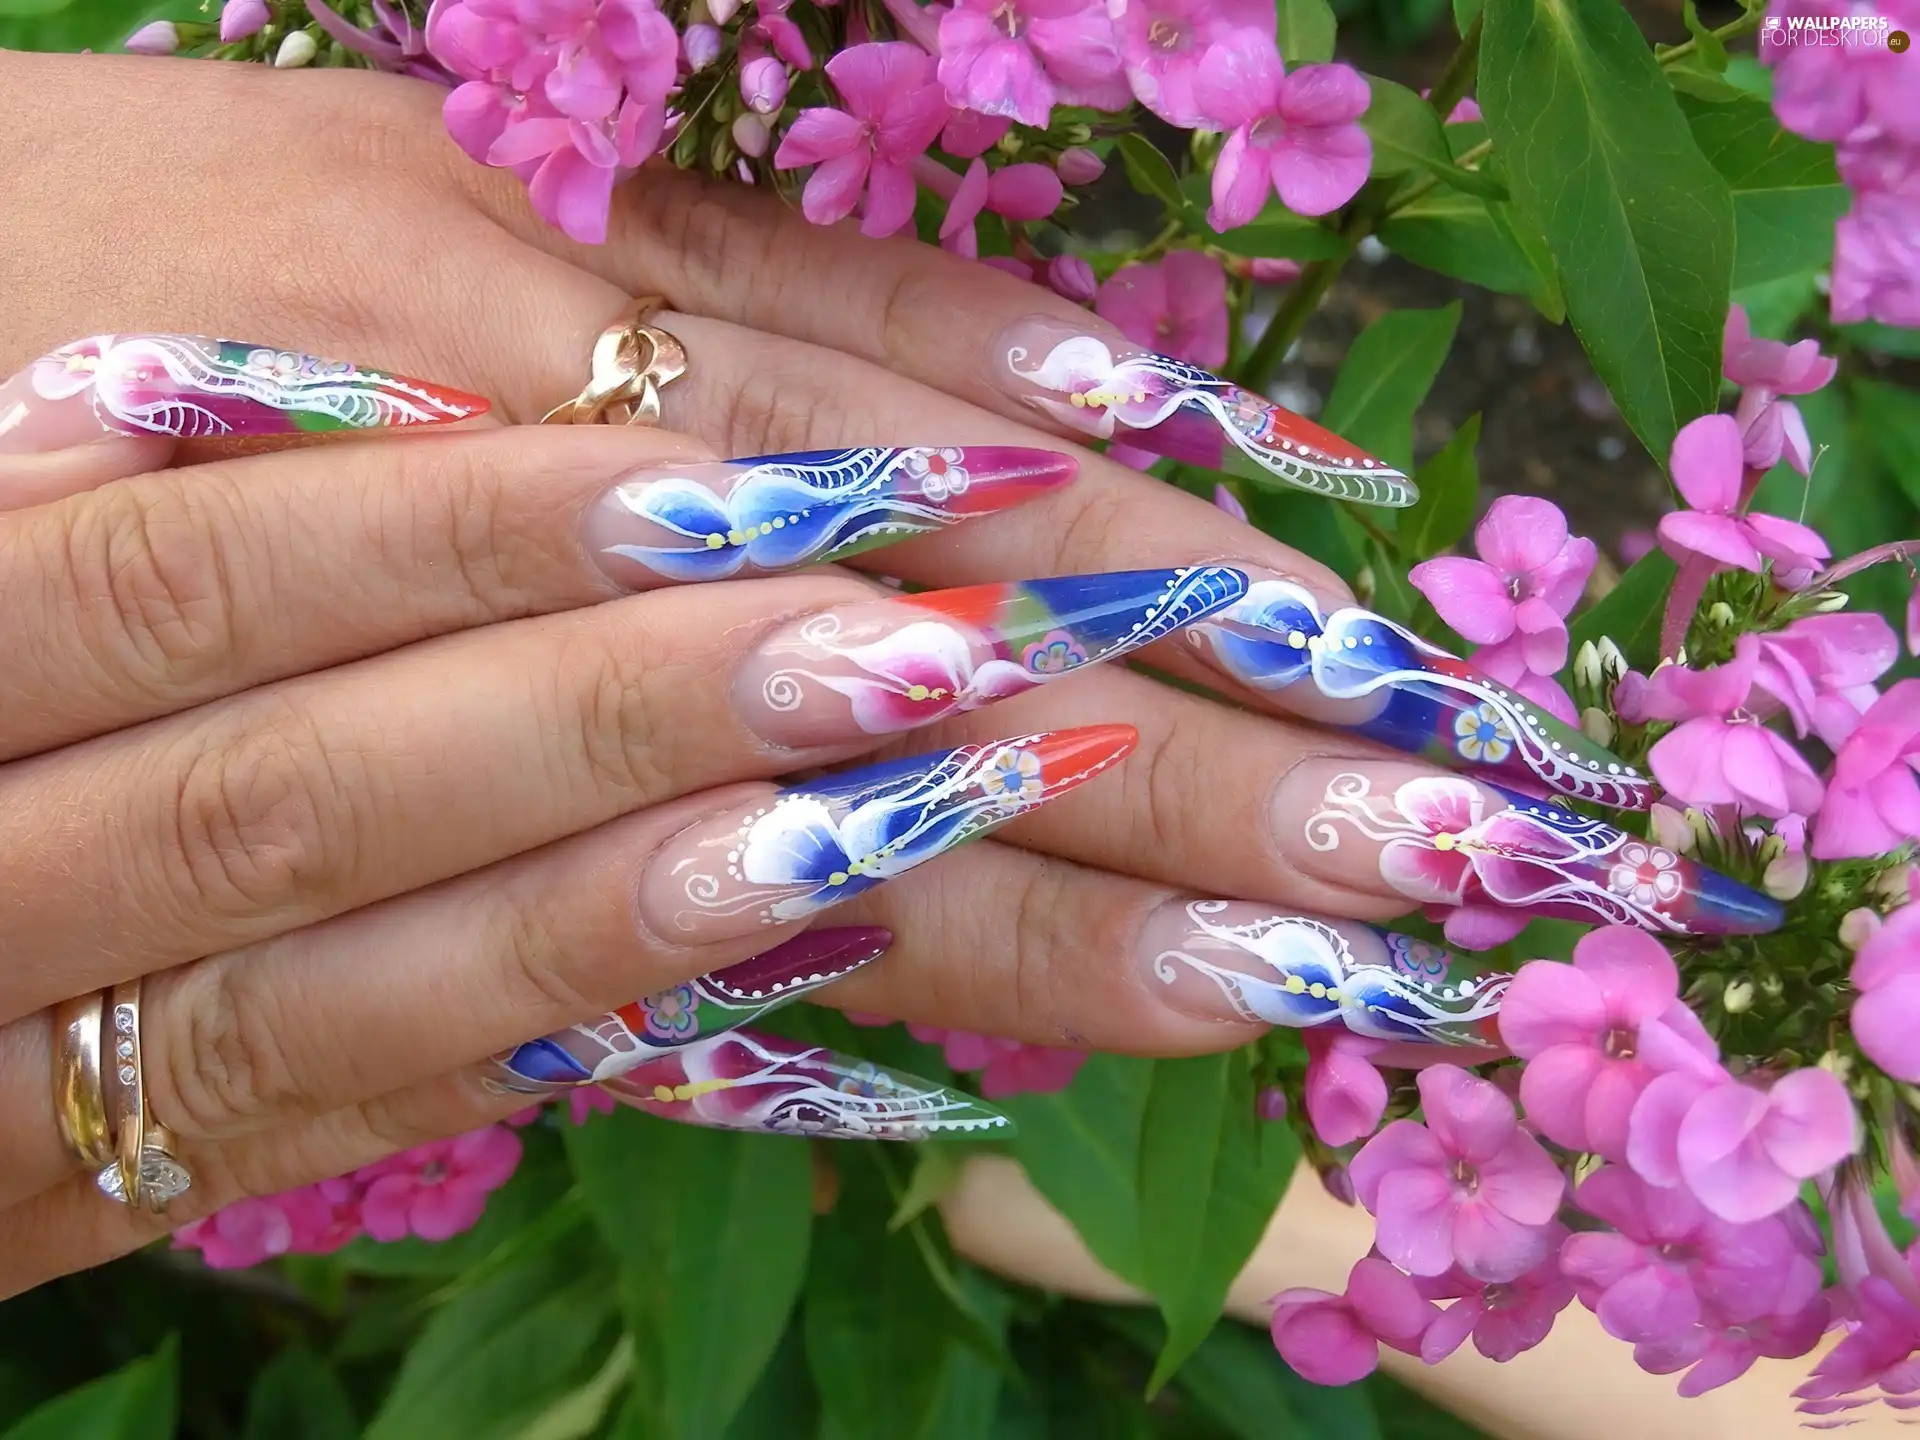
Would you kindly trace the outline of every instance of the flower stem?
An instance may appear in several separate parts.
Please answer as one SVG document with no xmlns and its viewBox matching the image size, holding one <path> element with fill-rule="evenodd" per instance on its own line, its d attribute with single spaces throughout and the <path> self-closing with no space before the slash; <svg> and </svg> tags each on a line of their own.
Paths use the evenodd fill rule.
<svg viewBox="0 0 1920 1440">
<path fill-rule="evenodd" d="M 1757 29 L 1765 12 L 1764 9 L 1755 9 L 1728 23 L 1711 31 L 1712 35 L 1721 41 L 1740 37 Z M 1698 47 L 1698 41 L 1692 37 L 1685 41 L 1670 47 L 1660 49 L 1657 54 L 1658 63 L 1664 67 L 1691 56 Z"/>
<path fill-rule="evenodd" d="M 1801 588 L 1803 592 L 1823 590 L 1868 568 L 1889 561 L 1903 562 L 1913 571 L 1915 558 L 1920 556 L 1920 539 L 1909 539 L 1889 543 L 1864 551 L 1839 562 L 1816 575 Z"/>
</svg>

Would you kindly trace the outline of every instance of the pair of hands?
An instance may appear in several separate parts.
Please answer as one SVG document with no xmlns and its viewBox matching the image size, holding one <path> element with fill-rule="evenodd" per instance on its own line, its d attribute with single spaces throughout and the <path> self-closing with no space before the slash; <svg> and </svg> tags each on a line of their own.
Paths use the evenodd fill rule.
<svg viewBox="0 0 1920 1440">
<path fill-rule="evenodd" d="M 578 247 L 533 218 L 512 179 L 474 167 L 439 133 L 436 91 L 384 75 L 0 54 L 0 160 L 9 176 L 0 374 L 95 331 L 221 335 L 368 363 L 489 397 L 493 415 L 456 433 L 382 436 L 234 458 L 143 436 L 0 460 L 0 1155 L 0 1295 L 108 1258 L 235 1199 L 312 1182 L 520 1108 L 482 1083 L 492 1053 L 767 949 L 799 924 L 681 927 L 647 896 L 688 836 L 766 802 L 784 772 L 1118 721 L 1140 742 L 1115 772 L 929 867 L 838 907 L 828 924 L 884 925 L 897 937 L 886 961 L 832 988 L 828 1003 L 1031 1041 L 1154 1054 L 1227 1048 L 1252 1034 L 1244 1022 L 1172 1005 L 1148 972 L 1156 917 L 1191 893 L 1375 920 L 1406 909 L 1364 838 L 1328 851 L 1302 843 L 1301 822 L 1338 774 L 1360 772 L 1383 792 L 1427 771 L 1362 740 L 1231 707 L 1112 665 L 906 735 L 770 736 L 741 702 L 735 675 L 797 621 L 885 596 L 862 568 L 935 589 L 1058 575 L 1221 563 L 1296 581 L 1333 608 L 1346 592 L 1325 569 L 1176 488 L 1080 451 L 1078 477 L 1028 504 L 805 574 L 642 590 L 594 562 L 581 523 L 631 473 L 705 459 L 878 443 L 1071 449 L 995 382 L 988 342 L 1023 316 L 1095 323 L 1038 288 L 921 246 L 811 227 L 768 196 L 661 172 L 623 189 L 605 248 Z M 103 1201 L 58 1140 L 47 1082 L 50 1004 L 144 974 L 148 1103 L 192 1158 L 196 1186 L 162 1221 Z M 692 368 L 666 391 L 662 430 L 530 426 L 579 389 L 595 335 L 638 294 L 665 294 Z M 1231 691 L 1190 649 L 1143 652 L 1163 669 Z"/>
</svg>

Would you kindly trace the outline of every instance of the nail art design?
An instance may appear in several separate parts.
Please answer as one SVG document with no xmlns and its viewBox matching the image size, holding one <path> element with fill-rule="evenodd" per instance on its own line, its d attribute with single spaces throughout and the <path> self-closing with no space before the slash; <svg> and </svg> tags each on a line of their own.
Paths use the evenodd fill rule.
<svg viewBox="0 0 1920 1440">
<path fill-rule="evenodd" d="M 499 1058 L 503 1088 L 514 1089 L 525 1081 L 530 1093 L 543 1093 L 553 1087 L 603 1082 L 674 1051 L 727 1032 L 856 971 L 884 953 L 893 940 L 890 931 L 876 927 L 850 927 L 807 932 L 761 954 L 646 997 L 590 1022 L 576 1025 L 522 1045 Z"/>
<path fill-rule="evenodd" d="M 1194 900 L 1162 912 L 1149 926 L 1150 971 L 1176 1008 L 1208 1018 L 1228 1018 L 1298 1028 L 1340 1025 L 1359 1035 L 1391 1042 L 1502 1049 L 1494 1021 L 1512 977 L 1423 941 L 1356 922 L 1274 911 L 1266 906 L 1244 901 Z"/>
<path fill-rule="evenodd" d="M 892 1140 L 1011 1139 L 1015 1127 L 1003 1113 L 965 1093 L 835 1052 L 752 1031 L 736 1031 L 684 1048 L 610 1081 L 604 1088 L 617 1100 L 665 1118 L 713 1128 L 840 1139 Z"/>
<path fill-rule="evenodd" d="M 994 343 L 994 362 L 1000 382 L 1019 399 L 1080 430 L 1194 464 L 1262 480 L 1270 476 L 1325 496 L 1387 507 L 1409 507 L 1419 498 L 1409 477 L 1320 426 L 1203 369 L 1118 340 L 1103 339 L 1052 319 L 1029 319 L 1007 328 Z"/>
<path fill-rule="evenodd" d="M 678 932 L 714 938 L 750 932 L 752 925 L 802 919 L 892 879 L 1059 796 L 1117 764 L 1138 741 L 1133 727 L 1105 725 L 1038 734 L 911 757 L 798 784 L 745 814 L 697 826 L 656 860 L 642 892 L 641 906 Z"/>
<path fill-rule="evenodd" d="M 202 438 L 269 435 L 448 423 L 487 413 L 490 404 L 483 398 L 408 378 L 296 352 L 207 337 L 136 334 L 95 336 L 68 344 L 36 361 L 0 388 L 0 451 L 49 450 L 111 433 Z"/>
<path fill-rule="evenodd" d="M 870 446 L 698 464 L 629 480 L 598 502 L 587 518 L 587 543 L 602 563 L 623 561 L 676 582 L 717 580 L 750 568 L 764 572 L 838 559 L 978 515 L 1017 506 L 1071 480 L 1078 466 L 1070 456 L 1053 451 L 1007 446 L 908 448 Z"/>
<path fill-rule="evenodd" d="M 814 616 L 771 638 L 744 666 L 736 690 L 738 709 L 756 733 L 782 744 L 797 746 L 842 742 L 852 733 L 885 734 L 925 725 L 951 713 L 976 709 L 1082 668 L 1136 650 L 1222 609 L 1247 591 L 1246 575 L 1222 566 L 1076 576 L 933 592 L 837 609 Z"/>
<path fill-rule="evenodd" d="M 1314 851 L 1332 851 L 1354 833 L 1382 843 L 1379 874 L 1394 890 L 1425 905 L 1492 904 L 1543 916 L 1588 922 L 1634 924 L 1655 932 L 1675 934 L 1750 934 L 1771 932 L 1784 922 L 1783 911 L 1772 899 L 1685 857 L 1608 825 L 1517 794 L 1451 777 L 1422 777 L 1402 783 L 1391 795 L 1373 795 L 1368 777 L 1347 771 L 1329 783 L 1322 808 L 1305 820 L 1305 838 Z"/>
<path fill-rule="evenodd" d="M 1618 808 L 1645 809 L 1651 805 L 1655 789 L 1648 778 L 1523 696 L 1479 674 L 1470 665 L 1391 621 L 1355 606 L 1324 613 L 1312 592 L 1290 581 L 1256 580 L 1241 601 L 1205 620 L 1190 632 L 1194 644 L 1226 673 L 1252 689 L 1278 696 L 1301 683 L 1331 700 L 1355 702 L 1353 720 L 1339 723 L 1351 731 L 1456 768 L 1487 770 L 1561 794 Z"/>
</svg>

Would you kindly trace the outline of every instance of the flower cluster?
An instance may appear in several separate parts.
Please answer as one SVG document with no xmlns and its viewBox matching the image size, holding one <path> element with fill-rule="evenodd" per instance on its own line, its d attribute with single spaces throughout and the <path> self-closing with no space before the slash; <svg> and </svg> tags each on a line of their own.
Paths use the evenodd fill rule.
<svg viewBox="0 0 1920 1440">
<path fill-rule="evenodd" d="M 471 1228 L 479 1219 L 489 1196 L 509 1180 L 522 1160 L 522 1144 L 511 1129 L 498 1125 L 410 1149 L 342 1176 L 270 1196 L 238 1200 L 174 1233 L 175 1247 L 198 1250 L 206 1264 L 215 1268 L 245 1268 L 283 1254 L 327 1254 L 364 1235 L 383 1242 L 411 1237 L 442 1241 Z"/>
<path fill-rule="evenodd" d="M 1840 176 L 1853 192 L 1852 209 L 1837 223 L 1830 312 L 1837 323 L 1873 320 L 1900 326 L 1920 326 L 1920 99 L 1906 55 L 1884 43 L 1889 33 L 1920 31 L 1920 5 L 1913 0 L 1879 0 L 1871 13 L 1888 24 L 1858 44 L 1791 44 L 1793 26 L 1812 20 L 1856 21 L 1862 13 L 1842 0 L 1773 0 L 1767 11 L 1760 58 L 1774 70 L 1774 113 L 1785 128 L 1810 139 L 1836 143 Z"/>
</svg>

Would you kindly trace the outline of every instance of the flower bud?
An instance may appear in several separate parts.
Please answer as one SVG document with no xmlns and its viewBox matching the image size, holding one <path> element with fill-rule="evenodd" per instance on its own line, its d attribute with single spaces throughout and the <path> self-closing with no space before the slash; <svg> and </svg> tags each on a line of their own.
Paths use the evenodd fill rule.
<svg viewBox="0 0 1920 1440">
<path fill-rule="evenodd" d="M 1751 1008 L 1755 993 L 1755 986 L 1749 979 L 1739 978 L 1728 983 L 1723 993 L 1722 1004 L 1726 1014 L 1735 1015 L 1744 1013 Z"/>
<path fill-rule="evenodd" d="M 299 68 L 309 65 L 318 55 L 318 45 L 312 34 L 303 29 L 292 31 L 285 37 L 277 51 L 273 62 L 274 68 Z"/>
<path fill-rule="evenodd" d="M 1718 838 L 1718 833 L 1711 818 L 1705 811 L 1690 807 L 1686 812 L 1687 823 L 1692 831 L 1695 847 L 1712 842 Z"/>
<path fill-rule="evenodd" d="M 1301 273 L 1301 267 L 1297 262 L 1288 259 L 1264 257 L 1254 257 L 1248 263 L 1247 271 L 1249 279 L 1262 284 L 1290 284 L 1297 280 Z"/>
<path fill-rule="evenodd" d="M 1285 1092 L 1277 1086 L 1266 1086 L 1261 1089 L 1256 1098 L 1256 1113 L 1261 1120 L 1271 1122 L 1283 1120 L 1287 1114 L 1288 1104 Z"/>
<path fill-rule="evenodd" d="M 1683 813 L 1669 805 L 1657 802 L 1651 808 L 1649 815 L 1652 836 L 1656 842 L 1668 849 L 1681 853 L 1689 852 L 1693 843 L 1693 833 Z"/>
<path fill-rule="evenodd" d="M 1598 690 L 1603 680 L 1600 653 L 1594 642 L 1585 640 L 1576 652 L 1573 663 L 1573 677 L 1576 684 L 1591 690 Z M 1600 741 L 1602 745 L 1608 742 Z"/>
<path fill-rule="evenodd" d="M 1768 864 L 1786 852 L 1785 838 L 1777 832 L 1766 832 L 1762 831 L 1754 839 L 1756 856 L 1763 865 Z"/>
<path fill-rule="evenodd" d="M 1064 151 L 1056 158 L 1055 167 L 1061 180 L 1068 185 L 1086 185 L 1098 180 L 1104 172 L 1105 162 L 1091 150 L 1076 145 Z"/>
<path fill-rule="evenodd" d="M 1587 738 L 1602 747 L 1611 746 L 1615 737 L 1616 728 L 1612 719 L 1604 711 L 1594 707 L 1586 707 L 1580 715 L 1580 730 Z"/>
<path fill-rule="evenodd" d="M 177 51 L 180 41 L 179 31 L 173 23 L 165 21 L 156 21 L 140 28 L 125 41 L 124 48 L 131 53 L 152 56 L 172 55 Z"/>
<path fill-rule="evenodd" d="M 1910 864 L 1892 866 L 1876 877 L 1869 888 L 1876 896 L 1887 900 L 1896 906 L 1908 903 L 1916 897 L 1916 880 L 1920 880 L 1920 868 Z"/>
<path fill-rule="evenodd" d="M 1784 992 L 1784 979 L 1776 972 L 1769 971 L 1762 974 L 1759 981 L 1759 987 L 1762 993 L 1771 999 L 1778 999 Z"/>
<path fill-rule="evenodd" d="M 1763 873 L 1762 887 L 1769 896 L 1783 902 L 1793 900 L 1804 892 L 1810 875 L 1810 864 L 1804 852 L 1785 852 L 1777 855 L 1768 862 Z M 1769 840 L 1778 840 L 1778 836 L 1771 836 Z"/>
<path fill-rule="evenodd" d="M 770 141 L 770 132 L 765 121 L 756 114 L 743 114 L 735 119 L 731 128 L 731 137 L 734 144 L 743 155 L 757 159 L 766 154 Z"/>
<path fill-rule="evenodd" d="M 730 128 L 713 134 L 708 153 L 708 166 L 716 174 L 723 172 L 737 157 Z"/>
<path fill-rule="evenodd" d="M 714 62 L 722 52 L 724 45 L 722 33 L 715 25 L 697 23 L 688 26 L 682 38 L 683 55 L 690 70 L 696 73 Z"/>
<path fill-rule="evenodd" d="M 1868 907 L 1860 907 L 1848 912 L 1841 920 L 1838 927 L 1838 937 L 1842 945 L 1850 951 L 1857 952 L 1879 929 L 1883 922 L 1878 912 Z"/>
<path fill-rule="evenodd" d="M 1328 1194 L 1341 1203 L 1350 1206 L 1356 1203 L 1357 1195 L 1347 1168 L 1343 1165 L 1335 1165 L 1321 1173 L 1320 1178 Z"/>
<path fill-rule="evenodd" d="M 1726 629 L 1734 626 L 1737 618 L 1733 608 L 1723 600 L 1709 607 L 1706 617 L 1709 623 L 1717 628 Z"/>
<path fill-rule="evenodd" d="M 1844 1084 L 1850 1080 L 1853 1068 L 1852 1058 L 1830 1050 L 1822 1055 L 1816 1063 L 1817 1068 L 1828 1071 Z"/>
<path fill-rule="evenodd" d="M 789 86 L 789 78 L 784 63 L 774 56 L 761 56 L 745 63 L 740 72 L 740 91 L 742 99 L 750 111 L 763 115 L 777 114 L 785 103 Z"/>
<path fill-rule="evenodd" d="M 1812 612 L 1821 614 L 1838 612 L 1847 608 L 1849 604 L 1849 598 L 1845 593 L 1836 591 L 1827 591 L 1816 597 Z"/>
<path fill-rule="evenodd" d="M 1055 257 L 1048 265 L 1048 284 L 1060 295 L 1070 300 L 1083 303 L 1092 299 L 1097 291 L 1097 282 L 1089 262 L 1077 256 L 1061 255 Z"/>
<path fill-rule="evenodd" d="M 1604 673 L 1616 679 L 1626 673 L 1630 667 L 1623 653 L 1610 637 L 1603 636 L 1595 643 Z"/>
<path fill-rule="evenodd" d="M 270 21 L 271 13 L 265 0 L 226 0 L 219 22 L 219 37 L 222 43 L 233 44 L 250 37 L 259 32 Z"/>
<path fill-rule="evenodd" d="M 724 26 L 739 10 L 743 0 L 705 0 L 706 9 L 713 23 L 718 26 Z"/>
</svg>

